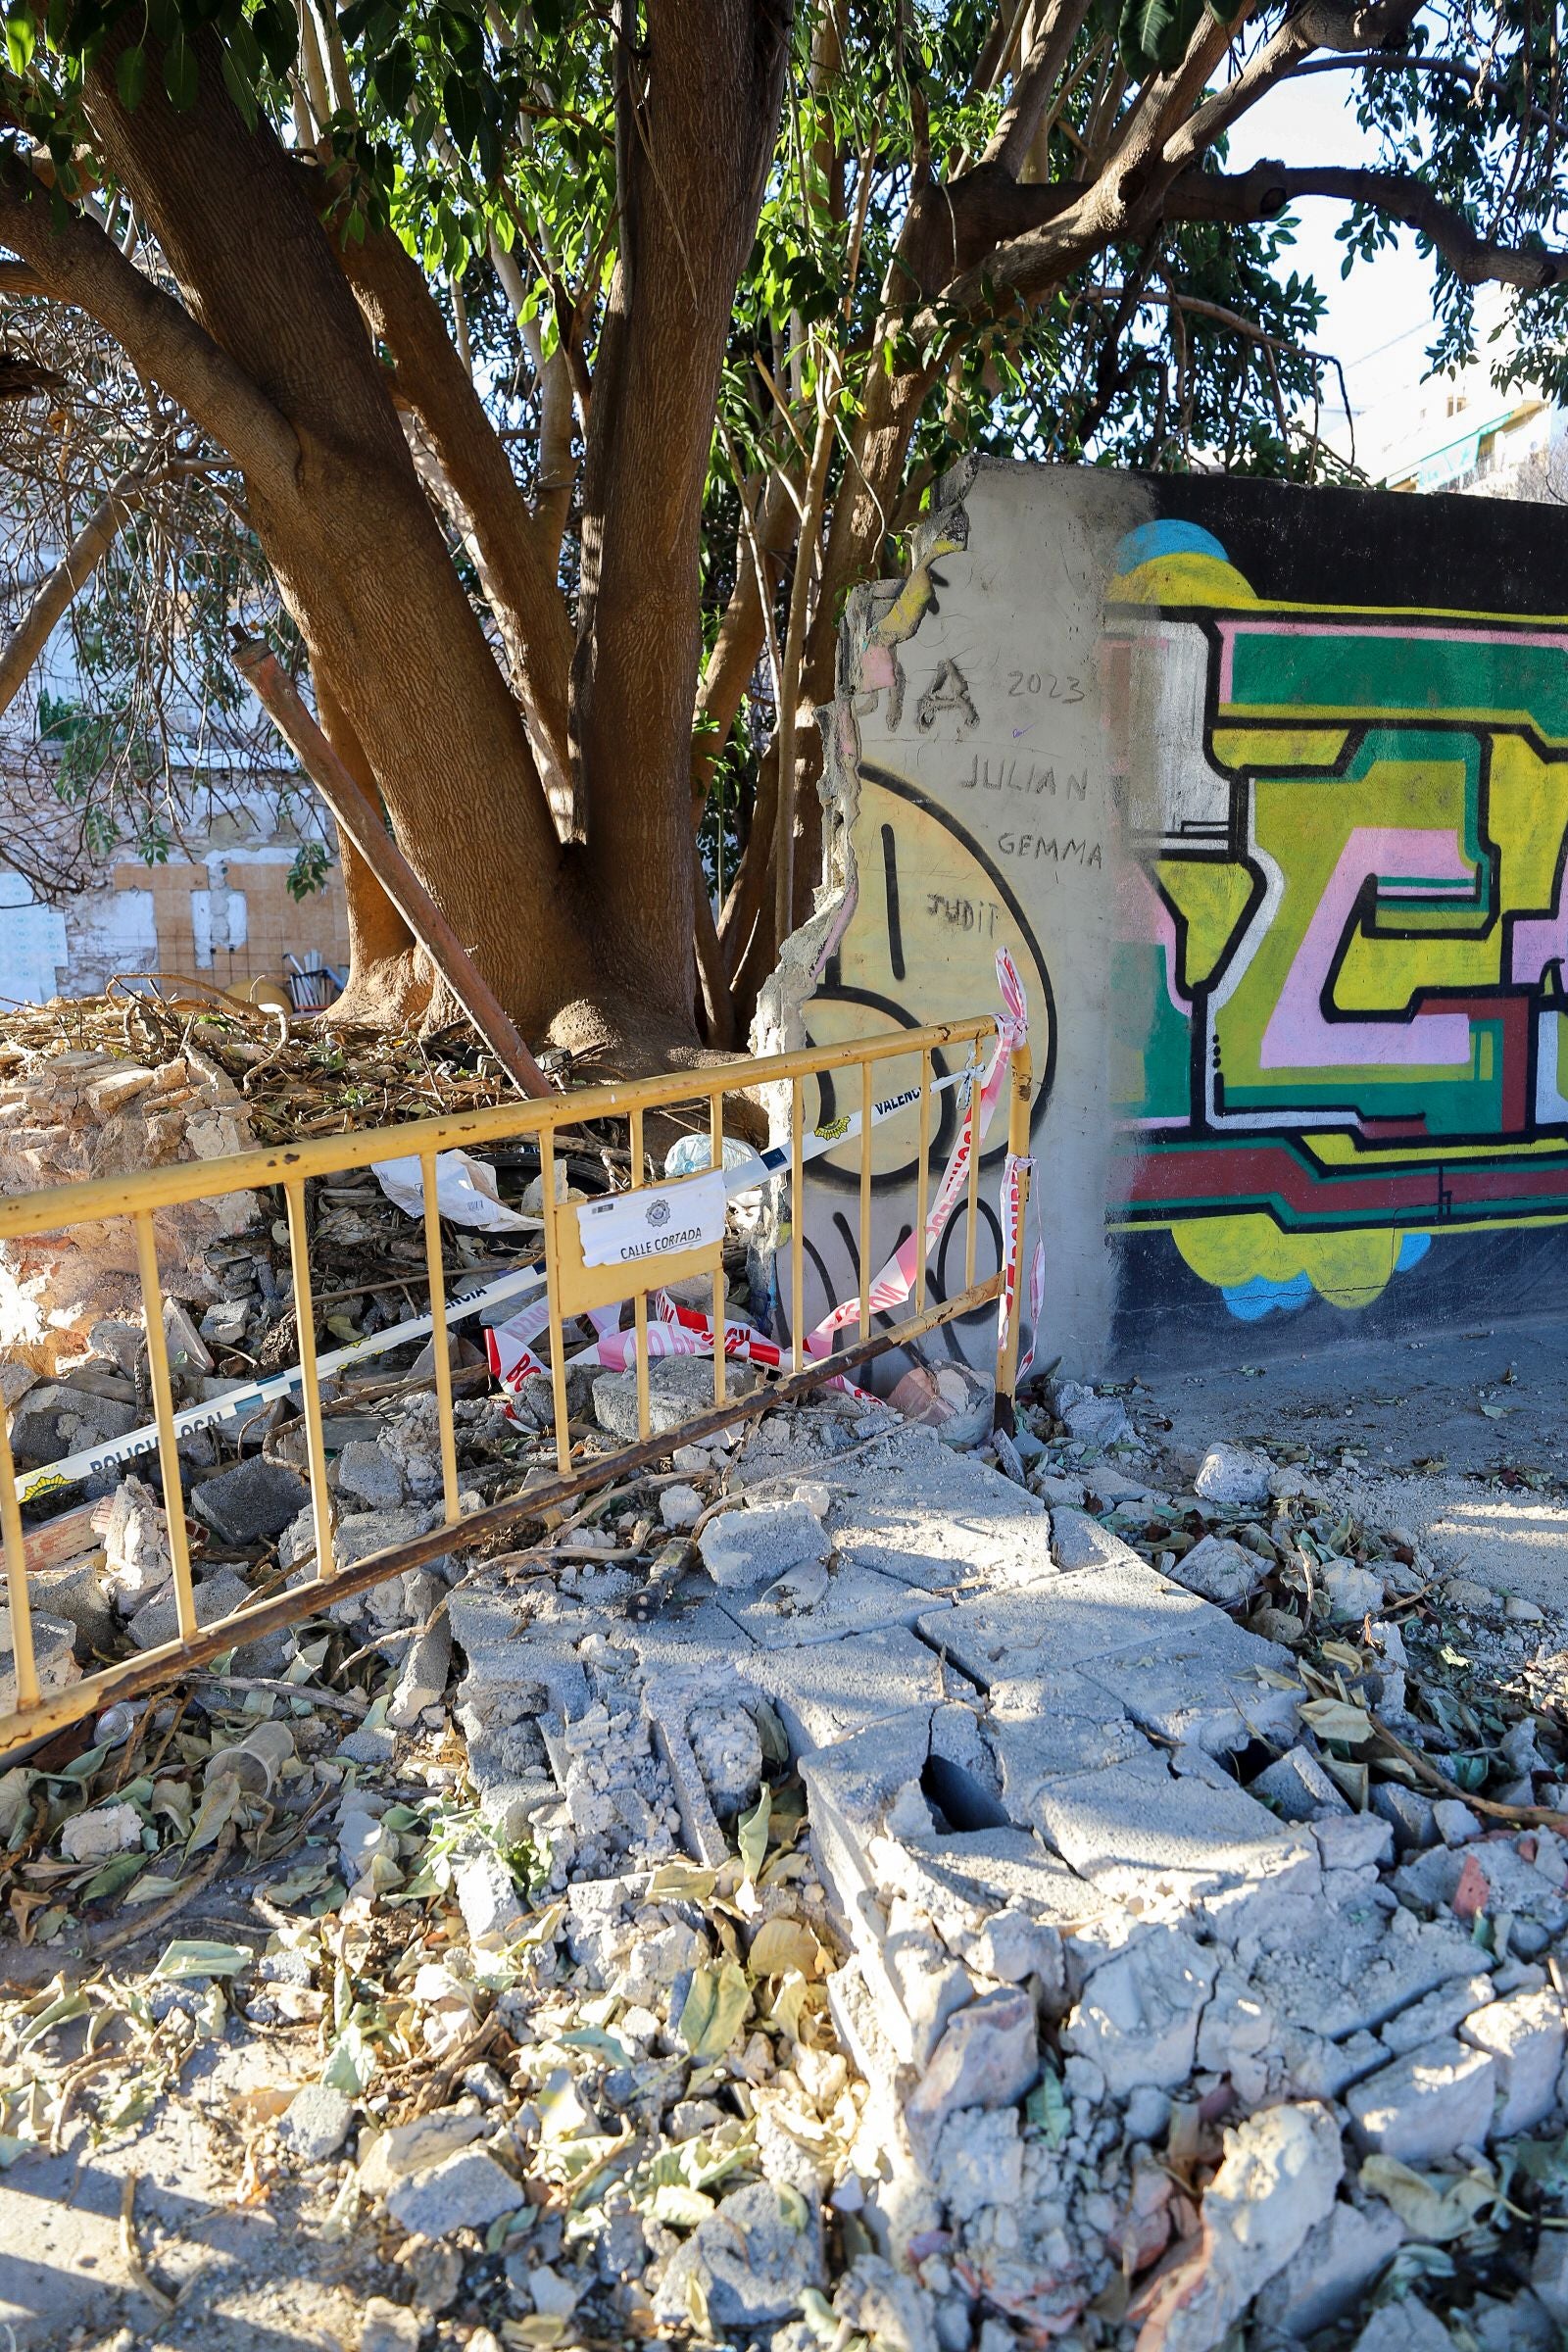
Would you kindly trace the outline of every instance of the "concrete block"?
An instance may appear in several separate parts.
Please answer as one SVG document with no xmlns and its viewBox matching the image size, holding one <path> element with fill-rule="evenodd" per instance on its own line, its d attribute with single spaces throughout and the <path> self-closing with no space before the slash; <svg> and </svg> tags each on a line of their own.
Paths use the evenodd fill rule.
<svg viewBox="0 0 1568 2352">
<path fill-rule="evenodd" d="M 404 1479 L 398 1463 L 376 1444 L 354 1440 L 344 1446 L 337 1460 L 337 1492 L 344 1507 L 357 1506 L 368 1511 L 399 1507 L 405 1500 Z"/>
<path fill-rule="evenodd" d="M 1058 1570 L 1069 1573 L 1122 1565 L 1139 1557 L 1125 1542 L 1087 1513 L 1070 1508 L 1056 1508 L 1052 1517 L 1052 1548 Z"/>
<path fill-rule="evenodd" d="M 1203 1614 L 1134 1649 L 1084 1661 L 1083 1672 L 1112 1694 L 1139 1724 L 1169 1740 L 1194 1743 L 1215 1755 L 1242 1748 L 1256 1738 L 1276 1743 L 1291 1740 L 1298 1730 L 1301 1688 L 1292 1675 L 1292 1687 L 1280 1689 L 1277 1678 L 1291 1673 L 1291 1653 L 1247 1632 L 1209 1604 L 1198 1603 Z"/>
<path fill-rule="evenodd" d="M 1142 2088 L 1174 2089 L 1186 2082 L 1193 2071 L 1200 2021 L 1217 1976 L 1217 1956 L 1176 1927 L 1155 1927 L 1148 1930 L 1093 1971 L 1061 2034 L 1063 2048 L 1098 2065 L 1111 2096 L 1125 2100 Z"/>
<path fill-rule="evenodd" d="M 1483 2147 L 1492 2129 L 1497 2066 L 1491 2054 L 1446 2037 L 1399 2058 L 1352 2087 L 1347 2097 L 1354 2137 L 1363 2152 L 1382 2152 L 1416 2167 L 1442 2162 L 1462 2147 Z"/>
<path fill-rule="evenodd" d="M 1287 1750 L 1250 1784 L 1250 1793 L 1256 1799 L 1266 1800 L 1284 1820 L 1308 1822 L 1322 1811 L 1348 1814 L 1351 1809 L 1338 1787 L 1312 1753 L 1299 1746 Z"/>
<path fill-rule="evenodd" d="M 94 1553 L 62 1566 L 29 1570 L 27 1581 L 31 1607 L 54 1622 L 68 1624 L 74 1629 L 75 1655 L 85 1661 L 95 1649 L 107 1649 L 117 1630 L 114 1609 L 100 1580 L 100 1554 Z"/>
<path fill-rule="evenodd" d="M 1493 2128 L 1496 2138 L 1505 2139 L 1534 2130 L 1555 2107 L 1565 2040 L 1563 2002 L 1554 1989 L 1519 1990 L 1474 2011 L 1460 2026 L 1460 2040 L 1490 2055 L 1495 2063 L 1498 2102 Z"/>
<path fill-rule="evenodd" d="M 798 1563 L 825 1560 L 831 1544 L 820 1520 L 802 1503 L 774 1502 L 725 1511 L 708 1523 L 698 1541 L 704 1566 L 721 1591 L 749 1592 L 772 1582 Z"/>
<path fill-rule="evenodd" d="M 444 1696 L 452 1653 L 452 1632 L 445 1614 L 407 1644 L 386 1720 L 395 1729 L 411 1729 L 425 1707 L 438 1704 Z"/>
<path fill-rule="evenodd" d="M 1405 2238 L 1406 2230 L 1396 2215 L 1379 2199 L 1362 2208 L 1338 2202 L 1329 2216 L 1310 2230 L 1298 2252 L 1257 2298 L 1256 2318 L 1260 2326 L 1302 2342 L 1354 2312 Z"/>
<path fill-rule="evenodd" d="M 1079 1668 L 1122 1650 L 1147 1647 L 1166 1634 L 1223 1615 L 1137 1560 L 1104 1569 L 1058 1576 L 1027 1591 L 990 1592 L 957 1604 L 938 1622 L 920 1619 L 920 1631 L 984 1689 L 1003 1678 L 1029 1677 Z"/>
<path fill-rule="evenodd" d="M 553 1712 L 572 1722 L 586 1713 L 589 1703 L 588 1680 L 572 1646 L 565 1641 L 537 1634 L 506 1643 L 467 1646 L 467 1671 L 456 1693 L 456 1702 L 465 1727 L 516 1722 L 524 1717 Z"/>
<path fill-rule="evenodd" d="M 1283 2024 L 1301 2028 L 1334 2041 L 1380 2027 L 1450 1981 L 1473 1979 L 1483 1956 L 1469 1936 L 1453 1926 L 1417 1924 L 1408 1914 L 1395 1913 L 1391 1922 L 1375 1911 L 1360 1921 L 1348 1912 L 1331 1919 L 1309 1912 L 1269 1936 L 1248 1959 L 1251 1977 Z"/>
<path fill-rule="evenodd" d="M 1268 1564 L 1246 1546 L 1228 1538 L 1210 1535 L 1200 1540 L 1190 1551 L 1175 1560 L 1170 1573 L 1182 1586 L 1220 1606 L 1228 1608 L 1241 1605 L 1262 1582 L 1268 1571 Z"/>
<path fill-rule="evenodd" d="M 1043 1785 L 1032 1801 L 1032 1823 L 1072 1867 L 1103 1892 L 1147 1910 L 1160 1902 L 1204 1906 L 1218 1932 L 1230 1936 L 1259 1927 L 1280 1897 L 1317 1894 L 1321 1879 L 1315 1846 L 1307 1833 L 1281 1824 L 1238 1788 L 1230 1793 L 1195 1778 L 1176 1779 L 1152 1753 L 1148 1763 L 1128 1764 Z"/>
<path fill-rule="evenodd" d="M 1312 1833 L 1317 1841 L 1325 1871 L 1374 1871 L 1393 1860 L 1393 1834 L 1391 1826 L 1376 1814 L 1348 1812 L 1328 1814 L 1313 1823 Z"/>
</svg>

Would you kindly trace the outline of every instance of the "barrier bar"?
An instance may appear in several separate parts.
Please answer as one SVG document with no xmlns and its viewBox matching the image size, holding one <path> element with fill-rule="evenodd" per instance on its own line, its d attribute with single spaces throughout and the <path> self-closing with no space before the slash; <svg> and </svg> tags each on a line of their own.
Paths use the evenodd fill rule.
<svg viewBox="0 0 1568 2352">
<path fill-rule="evenodd" d="M 647 1294 L 639 1288 L 634 1294 L 633 1310 L 638 1431 L 640 1440 L 647 1440 L 651 1433 L 651 1411 L 650 1393 L 651 1371 L 648 1344 L 648 1312 Z M 635 1189 L 645 1181 L 643 1112 L 635 1107 L 630 1114 L 630 1153 L 632 1164 L 632 1184 Z"/>
<path fill-rule="evenodd" d="M 790 1255 L 791 1271 L 791 1325 L 793 1340 L 793 1371 L 798 1376 L 805 1366 L 804 1300 L 804 1168 L 802 1127 L 803 1105 L 802 1081 L 798 1077 L 791 1081 Z"/>
<path fill-rule="evenodd" d="M 859 1337 L 863 1341 L 870 1332 L 870 1311 L 869 1295 L 873 1274 L 871 1251 L 871 1205 L 873 1065 L 868 1057 L 861 1065 L 861 1110 L 858 1245 L 859 1268 Z"/>
<path fill-rule="evenodd" d="M 38 1704 L 40 1694 L 36 1668 L 25 1562 L 25 1546 L 9 1434 L 7 1408 L 0 1401 L 0 1535 L 3 1544 L 19 1711 L 24 1711 Z"/>
<path fill-rule="evenodd" d="M 437 1396 L 445 1524 L 454 1524 L 460 1516 L 460 1506 L 453 1409 L 453 1388 L 444 1284 L 444 1260 L 439 1212 L 435 1154 L 432 1151 L 419 1153 L 423 1200 L 425 1249 L 430 1297 L 431 1337 Z"/>
<path fill-rule="evenodd" d="M 916 1252 L 915 1310 L 918 1314 L 925 1308 L 927 1278 L 926 1227 L 929 1211 L 930 1166 L 930 1091 L 934 1074 L 930 1049 L 922 1049 L 920 1065 L 919 1136 L 917 1151 L 917 1211 L 915 1229 Z"/>
<path fill-rule="evenodd" d="M 143 1209 L 134 1219 L 138 1267 L 143 1298 L 149 1364 L 172 1563 L 174 1579 L 177 1622 L 181 1639 L 188 1641 L 198 1630 L 190 1572 L 177 1437 L 173 1428 L 173 1409 L 153 1212 Z"/>
<path fill-rule="evenodd" d="M 315 1333 L 315 1312 L 309 1261 L 309 1241 L 303 1179 L 285 1185 L 294 1300 L 302 1381 L 302 1404 L 305 1417 L 318 1580 L 329 1579 L 333 1571 L 333 1545 Z"/>
<path fill-rule="evenodd" d="M 713 1388 L 715 1405 L 720 1406 L 725 1402 L 727 1381 L 726 1327 L 726 1298 L 722 1235 L 715 1250 L 712 1291 L 713 1362 L 714 1368 Z M 714 1088 L 710 1094 L 710 1168 L 721 1171 L 723 1162 L 722 1088 Z"/>
</svg>

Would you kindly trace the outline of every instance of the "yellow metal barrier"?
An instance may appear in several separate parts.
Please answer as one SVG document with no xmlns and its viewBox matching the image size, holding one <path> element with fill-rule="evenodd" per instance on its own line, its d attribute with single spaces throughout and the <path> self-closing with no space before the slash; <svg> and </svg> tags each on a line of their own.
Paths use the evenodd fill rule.
<svg viewBox="0 0 1568 2352">
<path fill-rule="evenodd" d="M 967 1047 L 971 1064 L 999 1030 L 987 1017 L 681 1072 L 204 1161 L 181 1162 L 0 1200 L 0 1241 L 51 1234 L 117 1216 L 133 1220 L 177 1620 L 174 1640 L 59 1689 L 40 1690 L 32 1632 L 24 1524 L 5 1413 L 0 1409 L 0 1517 L 18 1704 L 0 1723 L 0 1754 L 159 1684 L 452 1549 L 455 1528 L 470 1545 L 656 1459 L 686 1440 L 728 1427 L 1004 1296 L 1005 1270 L 975 1281 L 975 1216 L 980 1150 L 977 1079 L 968 1085 L 968 1226 L 964 1290 L 928 1306 L 924 1250 L 917 1251 L 912 1313 L 873 1334 L 871 1150 L 876 1064 L 919 1055 L 916 1233 L 928 1219 L 935 1054 Z M 298 1370 L 316 1544 L 316 1578 L 201 1626 L 197 1622 L 154 1224 L 158 1209 L 270 1187 L 284 1193 L 300 1356 Z M 424 1536 L 336 1569 L 308 1243 L 306 1185 L 388 1158 L 413 1156 L 419 1161 L 443 1489 L 442 1523 Z M 557 1199 L 556 1149 L 565 1132 L 625 1120 L 635 1193 L 667 1190 L 643 1183 L 646 1116 L 685 1103 L 705 1105 L 710 1170 L 722 1169 L 724 1097 L 789 1088 L 789 1279 L 792 1369 L 748 1396 L 726 1396 L 723 1243 L 624 1262 L 587 1264 L 574 1206 Z M 460 1510 L 442 1233 L 435 1177 L 438 1152 L 532 1139 L 538 1148 L 558 1478 L 466 1514 Z M 808 1358 L 805 1343 L 805 1089 L 812 1079 L 850 1068 L 859 1070 L 859 1337 L 832 1354 Z M 567 1415 L 564 1328 L 588 1310 L 630 1298 L 634 1306 L 638 1443 L 578 1459 Z M 647 1296 L 696 1275 L 712 1280 L 713 1408 L 672 1429 L 651 1433 Z M 1027 1167 L 1032 1086 L 1028 1047 L 1014 1043 L 1009 1077 L 1006 1150 Z M 997 1370 L 999 1421 L 1009 1426 L 1020 1322 L 1017 1299 L 1002 1318 Z"/>
</svg>

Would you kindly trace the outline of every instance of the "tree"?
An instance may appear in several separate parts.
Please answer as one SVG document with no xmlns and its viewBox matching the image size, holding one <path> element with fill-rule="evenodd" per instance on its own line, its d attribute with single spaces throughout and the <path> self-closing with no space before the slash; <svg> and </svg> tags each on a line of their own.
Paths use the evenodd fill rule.
<svg viewBox="0 0 1568 2352">
<path fill-rule="evenodd" d="M 816 0 L 792 23 L 787 0 L 11 0 L 0 174 L 3 289 L 14 306 L 67 305 L 119 350 L 241 510 L 308 657 L 322 723 L 521 1025 L 635 1062 L 692 1049 L 700 1002 L 718 1044 L 808 899 L 817 852 L 815 707 L 832 696 L 837 619 L 849 587 L 883 568 L 949 458 L 979 443 L 1174 464 L 1204 448 L 1236 463 L 1309 470 L 1317 293 L 1282 271 L 1292 204 L 1326 196 L 1345 210 L 1348 259 L 1404 222 L 1434 254 L 1447 333 L 1463 338 L 1468 288 L 1495 277 L 1532 299 L 1560 282 L 1557 12 L 1509 0 L 1439 26 L 1410 0 Z M 1298 163 L 1223 169 L 1230 127 L 1283 78 L 1324 68 L 1348 73 L 1388 162 L 1360 172 Z M 431 985 L 407 931 L 348 855 L 357 1010 L 417 1011 Z M 713 926 L 698 840 L 725 862 L 723 921 Z"/>
</svg>

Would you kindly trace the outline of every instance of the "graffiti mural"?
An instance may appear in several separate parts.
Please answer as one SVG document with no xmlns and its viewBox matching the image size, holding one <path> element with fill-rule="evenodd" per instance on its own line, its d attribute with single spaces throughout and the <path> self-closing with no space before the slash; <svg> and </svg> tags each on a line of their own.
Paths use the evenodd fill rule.
<svg viewBox="0 0 1568 2352">
<path fill-rule="evenodd" d="M 1123 537 L 1108 597 L 1102 681 L 1120 834 L 1112 1090 L 1121 1135 L 1109 1218 L 1119 1233 L 1166 1232 L 1187 1267 L 1247 1321 L 1323 1300 L 1359 1307 L 1459 1232 L 1568 1221 L 1568 621 L 1262 599 L 1209 529 L 1167 518 L 1141 524 Z"/>
</svg>

